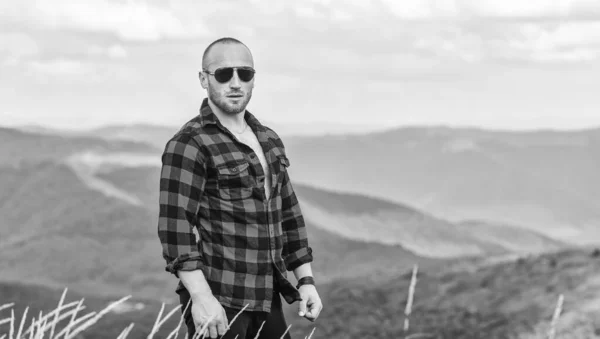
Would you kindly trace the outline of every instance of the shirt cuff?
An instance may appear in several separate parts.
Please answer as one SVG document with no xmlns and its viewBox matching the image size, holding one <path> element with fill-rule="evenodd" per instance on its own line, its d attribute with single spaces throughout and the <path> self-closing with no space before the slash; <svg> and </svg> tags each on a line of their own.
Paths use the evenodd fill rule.
<svg viewBox="0 0 600 339">
<path fill-rule="evenodd" d="M 201 259 L 200 255 L 182 255 L 166 265 L 165 270 L 175 275 L 179 278 L 178 271 L 191 271 L 195 270 L 200 269 L 204 266 Z"/>
<path fill-rule="evenodd" d="M 306 263 L 311 263 L 313 260 L 312 251 L 312 247 L 307 247 L 299 249 L 295 252 L 289 254 L 284 260 L 287 271 L 292 271 L 298 267 Z"/>
</svg>

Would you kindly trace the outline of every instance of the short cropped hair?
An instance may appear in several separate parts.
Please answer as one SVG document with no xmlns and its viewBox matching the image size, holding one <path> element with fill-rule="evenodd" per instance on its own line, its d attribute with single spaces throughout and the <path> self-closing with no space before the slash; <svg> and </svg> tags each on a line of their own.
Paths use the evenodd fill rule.
<svg viewBox="0 0 600 339">
<path fill-rule="evenodd" d="M 230 37 L 223 37 L 214 41 L 210 44 L 208 45 L 203 54 L 202 61 L 202 70 L 206 69 L 206 65 L 205 64 L 208 55 L 213 46 L 217 45 L 218 44 L 240 44 L 248 48 L 246 45 L 237 39 Z"/>
</svg>

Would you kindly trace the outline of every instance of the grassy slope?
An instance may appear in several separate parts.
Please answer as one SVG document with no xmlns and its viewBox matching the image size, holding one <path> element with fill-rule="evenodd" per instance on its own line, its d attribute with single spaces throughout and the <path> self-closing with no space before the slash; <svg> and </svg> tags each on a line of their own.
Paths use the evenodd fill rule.
<svg viewBox="0 0 600 339">
<path fill-rule="evenodd" d="M 99 322 L 82 333 L 82 338 L 107 339 L 115 339 L 132 321 L 136 324 L 127 339 L 142 339 L 148 335 L 158 315 L 161 306 L 159 302 L 133 297 L 128 302 L 145 304 L 144 309 L 121 314 L 110 313 L 101 318 Z M 64 289 L 49 288 L 44 286 L 15 283 L 0 282 L 0 306 L 9 303 L 14 303 L 15 317 L 20 324 L 25 307 L 29 306 L 27 321 L 28 326 L 31 321 L 31 315 L 38 316 L 40 311 L 46 314 L 57 307 L 59 301 Z M 92 312 L 100 312 L 112 302 L 116 301 L 125 295 L 112 298 L 93 297 L 93 293 L 79 293 L 69 290 L 65 299 L 65 304 L 84 298 L 83 304 L 86 308 L 80 312 L 79 316 Z M 168 320 L 155 337 L 164 339 L 176 327 L 179 320 L 180 311 Z M 10 317 L 10 310 L 6 309 L 0 312 L 0 320 Z M 6 325 L 0 325 L 0 337 L 10 328 Z M 165 307 L 163 316 L 177 305 L 170 304 Z M 181 332 L 178 338 L 185 339 Z"/>
<path fill-rule="evenodd" d="M 119 188 L 138 194 L 146 202 L 144 206 L 132 206 L 89 189 L 73 173 L 69 167 L 46 162 L 17 169 L 1 168 L 2 182 L 13 186 L 0 195 L 0 213 L 6 226 L 0 227 L 0 255 L 5 259 L 0 264 L 3 281 L 30 281 L 57 287 L 67 286 L 78 291 L 86 291 L 92 288 L 97 295 L 120 295 L 132 293 L 141 297 L 172 297 L 176 279 L 164 271 L 164 262 L 160 254 L 160 245 L 156 235 L 157 200 L 156 189 L 158 178 L 157 169 L 132 169 L 115 172 L 112 178 Z M 350 240 L 323 230 L 309 222 L 308 227 L 316 260 L 314 268 L 321 281 L 350 276 L 369 275 L 385 276 L 406 268 L 416 262 L 423 264 L 436 261 L 423 259 L 399 247 Z M 18 231 L 8 226 L 19 224 Z"/>
<path fill-rule="evenodd" d="M 432 333 L 431 338 L 528 338 L 527 333 L 537 333 L 537 338 L 542 338 L 552 316 L 558 295 L 564 293 L 565 299 L 563 319 L 559 324 L 559 338 L 576 338 L 563 335 L 570 333 L 579 333 L 578 338 L 594 338 L 593 332 L 600 336 L 600 278 L 600 255 L 592 256 L 590 250 L 570 250 L 485 267 L 460 270 L 423 269 L 418 276 L 409 333 Z M 332 284 L 322 288 L 321 292 L 326 306 L 319 321 L 314 324 L 293 320 L 293 326 L 297 334 L 305 333 L 316 326 L 320 338 L 399 338 L 405 334 L 402 329 L 411 273 L 407 272 L 387 281 L 371 282 L 356 280 L 341 284 Z M 297 319 L 290 313 L 290 319 Z"/>
<path fill-rule="evenodd" d="M 461 339 L 466 338 L 543 338 L 560 292 L 566 296 L 563 313 L 558 324 L 558 338 L 573 338 L 590 339 L 600 335 L 600 251 L 593 256 L 591 249 L 562 251 L 479 268 L 472 266 L 456 269 L 422 268 L 418 275 L 409 333 L 430 333 L 429 338 Z M 305 337 L 316 326 L 314 338 L 402 338 L 405 334 L 402 329 L 404 318 L 403 314 L 406 302 L 411 272 L 408 270 L 389 279 L 378 280 L 353 279 L 318 285 L 325 307 L 317 322 L 311 323 L 294 315 L 296 305 L 286 307 L 287 318 L 295 338 Z M 143 338 L 156 318 L 160 305 L 140 299 L 134 300 L 146 303 L 144 310 L 109 316 L 86 332 L 86 338 L 113 338 L 132 321 L 136 324 L 130 338 Z M 24 305 L 32 306 L 36 315 L 38 309 L 54 309 L 62 291 L 38 287 L 0 283 L 0 303 L 17 302 L 17 314 L 21 314 Z M 103 309 L 109 300 L 85 296 L 89 311 Z M 163 333 L 175 327 L 174 319 L 165 325 Z M 67 301 L 77 300 L 82 296 L 69 292 Z M 0 312 L 0 319 L 7 315 Z M 175 305 L 168 305 L 168 311 Z"/>
<path fill-rule="evenodd" d="M 49 163 L 44 163 L 17 171 L 8 169 L 1 170 L 2 182 L 18 182 L 18 189 L 3 191 L 0 200 L 5 201 L 0 207 L 3 222 L 0 231 L 0 248 L 2 280 L 29 281 L 57 286 L 67 286 L 84 290 L 93 287 L 96 294 L 121 294 L 134 292 L 138 295 L 154 296 L 169 295 L 176 282 L 164 270 L 164 262 L 160 253 L 160 244 L 156 235 L 156 213 L 140 207 L 130 206 L 89 189 L 77 179 L 68 167 Z M 11 225 L 20 225 L 15 230 Z"/>
<path fill-rule="evenodd" d="M 322 279 L 327 281 L 331 279 L 354 275 L 387 274 L 401 270 L 415 262 L 425 264 L 439 262 L 439 260 L 424 259 L 406 250 L 400 246 L 391 246 L 375 243 L 370 243 L 352 240 L 325 230 L 317 224 L 311 221 L 307 221 L 310 244 L 313 248 L 316 261 L 314 265 L 315 271 Z M 100 175 L 100 177 L 145 200 L 149 209 L 153 209 L 158 201 L 157 190 L 152 188 L 157 186 L 160 170 L 157 168 L 146 167 L 133 169 L 120 169 L 107 174 Z M 305 196 L 309 199 L 313 199 L 313 196 L 306 195 L 300 184 L 299 186 L 298 196 Z M 337 203 L 337 199 L 329 202 Z M 323 201 L 316 201 L 316 203 L 323 203 Z M 351 206 L 346 210 L 352 210 Z M 371 206 L 376 209 L 375 205 Z"/>
</svg>

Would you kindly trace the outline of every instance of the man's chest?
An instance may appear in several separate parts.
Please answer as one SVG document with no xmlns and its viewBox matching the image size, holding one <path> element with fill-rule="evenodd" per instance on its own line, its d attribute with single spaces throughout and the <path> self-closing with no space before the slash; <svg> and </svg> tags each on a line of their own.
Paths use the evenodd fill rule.
<svg viewBox="0 0 600 339">
<path fill-rule="evenodd" d="M 259 139 L 253 132 L 248 133 L 231 135 L 227 134 L 212 135 L 212 143 L 205 143 L 207 152 L 206 191 L 207 195 L 217 195 L 226 200 L 234 200 L 248 198 L 260 191 L 265 194 L 267 200 L 275 192 L 282 178 L 282 174 L 286 169 L 287 159 L 282 148 L 276 145 L 276 141 L 266 138 Z"/>
<path fill-rule="evenodd" d="M 249 128 L 242 134 L 237 136 L 238 140 L 242 143 L 251 148 L 254 153 L 258 159 L 260 163 L 263 170 L 268 177 L 270 173 L 268 160 L 266 158 L 265 153 L 258 139 L 254 133 Z"/>
</svg>

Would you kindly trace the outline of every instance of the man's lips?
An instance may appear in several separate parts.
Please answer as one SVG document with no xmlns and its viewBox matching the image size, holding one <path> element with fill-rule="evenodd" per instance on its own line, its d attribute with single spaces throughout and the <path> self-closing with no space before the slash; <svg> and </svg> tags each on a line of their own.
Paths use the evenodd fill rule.
<svg viewBox="0 0 600 339">
<path fill-rule="evenodd" d="M 232 98 L 239 98 L 243 97 L 243 94 L 230 94 L 232 95 L 227 95 L 227 97 Z"/>
</svg>

